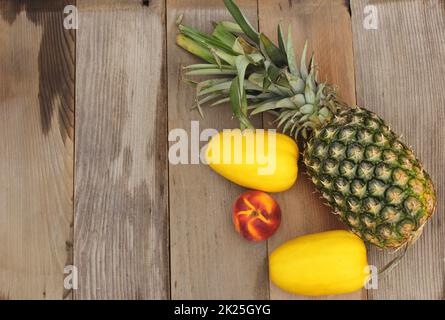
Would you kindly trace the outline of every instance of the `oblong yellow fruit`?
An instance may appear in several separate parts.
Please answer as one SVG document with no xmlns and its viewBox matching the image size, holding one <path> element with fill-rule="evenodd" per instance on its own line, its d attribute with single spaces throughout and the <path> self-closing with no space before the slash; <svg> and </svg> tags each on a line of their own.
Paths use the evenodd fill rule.
<svg viewBox="0 0 445 320">
<path fill-rule="evenodd" d="M 212 169 L 227 179 L 241 186 L 251 189 L 259 190 L 267 192 L 279 192 L 284 191 L 293 186 L 297 178 L 298 170 L 298 158 L 299 154 L 297 145 L 294 140 L 287 136 L 273 131 L 263 130 L 253 130 L 247 129 L 242 131 L 238 129 L 232 129 L 228 130 L 224 130 L 212 137 L 207 146 L 205 157 L 206 161 Z"/>
<path fill-rule="evenodd" d="M 269 266 L 270 278 L 275 285 L 286 291 L 297 294 L 311 296 L 339 294 L 353 292 L 363 287 L 369 276 L 365 244 L 360 238 L 350 232 L 342 230 L 338 230 L 301 236 L 285 243 L 273 251 L 269 260 Z"/>
</svg>

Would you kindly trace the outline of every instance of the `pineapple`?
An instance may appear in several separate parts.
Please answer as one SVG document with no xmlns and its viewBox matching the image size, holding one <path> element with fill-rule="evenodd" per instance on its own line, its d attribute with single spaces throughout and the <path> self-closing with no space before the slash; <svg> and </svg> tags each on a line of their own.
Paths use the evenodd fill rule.
<svg viewBox="0 0 445 320">
<path fill-rule="evenodd" d="M 389 128 L 379 116 L 365 109 L 359 108 L 350 108 L 339 113 L 330 121 L 319 128 L 315 129 L 311 138 L 308 142 L 304 154 L 304 162 L 314 184 L 331 206 L 342 221 L 347 224 L 352 231 L 366 241 L 383 248 L 397 248 L 408 242 L 416 240 L 428 218 L 432 215 L 435 205 L 435 192 L 430 178 L 414 155 Z"/>
<path fill-rule="evenodd" d="M 421 233 L 425 223 L 434 213 L 436 197 L 432 181 L 414 154 L 385 123 L 380 117 L 367 109 L 347 106 L 338 98 L 333 86 L 317 82 L 317 71 L 313 54 L 307 64 L 307 44 L 304 48 L 299 65 L 295 61 L 290 28 L 285 40 L 282 29 L 278 26 L 278 45 L 273 44 L 267 36 L 255 30 L 232 0 L 223 0 L 235 22 L 222 21 L 214 24 L 214 31 L 210 34 L 204 33 L 178 23 L 179 33 L 177 37 L 177 44 L 207 62 L 184 67 L 186 76 L 209 75 L 213 78 L 199 82 L 186 80 L 196 87 L 196 102 L 194 106 L 202 114 L 204 104 L 215 106 L 229 101 L 234 115 L 240 122 L 241 128 L 253 128 L 249 117 L 265 112 L 275 114 L 277 128 L 297 138 L 301 136 L 306 142 L 303 159 L 313 183 L 340 219 L 356 234 L 364 240 L 381 248 L 398 248 L 414 242 Z"/>
</svg>

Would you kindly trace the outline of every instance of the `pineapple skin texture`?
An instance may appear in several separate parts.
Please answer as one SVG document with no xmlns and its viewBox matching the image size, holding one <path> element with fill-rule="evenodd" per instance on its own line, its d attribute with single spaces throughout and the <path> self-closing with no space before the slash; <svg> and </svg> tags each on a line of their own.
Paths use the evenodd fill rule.
<svg viewBox="0 0 445 320">
<path fill-rule="evenodd" d="M 304 156 L 304 161 L 312 181 L 340 220 L 347 224 L 354 233 L 364 240 L 381 248 L 397 248 L 413 242 L 419 237 L 426 222 L 434 213 L 436 202 L 436 196 L 433 184 L 429 176 L 424 170 L 411 149 L 404 145 L 399 138 L 384 122 L 379 116 L 365 109 L 356 107 L 340 112 L 333 120 L 314 132 L 313 137 L 308 141 Z"/>
<path fill-rule="evenodd" d="M 365 244 L 361 239 L 349 231 L 341 230 L 330 231 L 302 236 L 286 242 L 273 251 L 269 260 L 269 271 L 272 282 L 280 288 L 291 293 L 309 296 L 331 295 L 347 293 L 356 291 L 363 287 L 369 275 Z"/>
<path fill-rule="evenodd" d="M 257 130 L 246 129 L 242 131 L 239 129 L 228 129 L 213 136 L 208 143 L 205 153 L 205 159 L 210 168 L 225 178 L 234 183 L 249 189 L 259 190 L 266 192 L 281 192 L 289 189 L 295 184 L 298 174 L 298 165 L 299 151 L 296 142 L 291 138 L 286 135 L 266 130 L 260 137 Z M 274 141 L 274 147 L 269 146 L 270 141 Z M 262 146 L 258 143 L 263 141 Z"/>
</svg>

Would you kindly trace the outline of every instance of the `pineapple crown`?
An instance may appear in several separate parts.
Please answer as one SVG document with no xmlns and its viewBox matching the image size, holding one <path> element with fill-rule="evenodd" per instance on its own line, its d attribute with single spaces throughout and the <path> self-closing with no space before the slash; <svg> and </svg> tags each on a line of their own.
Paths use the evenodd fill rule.
<svg viewBox="0 0 445 320">
<path fill-rule="evenodd" d="M 176 39 L 178 45 L 199 58 L 203 59 L 206 63 L 195 64 L 184 67 L 185 76 L 207 75 L 213 78 L 199 82 L 186 79 L 185 81 L 196 87 L 196 97 L 194 106 L 202 116 L 202 106 L 207 105 L 214 106 L 230 101 L 233 114 L 240 122 L 241 129 L 254 127 L 249 120 L 250 116 L 266 112 L 276 115 L 277 128 L 296 137 L 300 134 L 306 139 L 312 130 L 321 127 L 340 111 L 343 105 L 338 99 L 332 86 L 317 81 L 317 72 L 313 53 L 307 65 L 307 42 L 304 47 L 299 67 L 295 59 L 290 25 L 285 39 L 281 26 L 277 27 L 278 45 L 274 44 L 266 35 L 255 30 L 233 0 L 224 0 L 225 5 L 236 22 L 222 21 L 213 23 L 213 32 L 208 34 L 182 24 L 182 15 L 177 22 L 179 32 Z"/>
</svg>

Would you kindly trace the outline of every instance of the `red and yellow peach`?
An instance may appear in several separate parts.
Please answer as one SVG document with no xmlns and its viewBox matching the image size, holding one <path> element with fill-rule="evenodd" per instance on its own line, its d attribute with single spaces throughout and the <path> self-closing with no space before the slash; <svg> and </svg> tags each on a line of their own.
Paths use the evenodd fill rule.
<svg viewBox="0 0 445 320">
<path fill-rule="evenodd" d="M 238 197 L 234 204 L 233 211 L 233 222 L 238 233 L 239 233 L 245 238 L 251 241 L 262 241 L 267 239 L 273 235 L 280 225 L 281 219 L 281 211 L 279 206 L 275 200 L 268 194 L 260 191 L 247 191 Z"/>
</svg>

